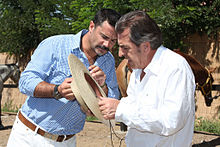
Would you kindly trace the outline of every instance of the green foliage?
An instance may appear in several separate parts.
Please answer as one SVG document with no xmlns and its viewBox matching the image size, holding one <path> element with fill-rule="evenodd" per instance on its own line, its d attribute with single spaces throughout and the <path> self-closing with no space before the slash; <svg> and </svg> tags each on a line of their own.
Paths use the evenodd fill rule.
<svg viewBox="0 0 220 147">
<path fill-rule="evenodd" d="M 30 50 L 36 48 L 40 41 L 41 41 L 47 37 L 58 34 L 75 33 L 83 29 L 87 29 L 91 20 L 93 19 L 95 13 L 102 8 L 110 8 L 114 9 L 120 13 L 123 14 L 133 10 L 144 10 L 158 23 L 162 31 L 165 46 L 172 49 L 185 47 L 182 40 L 187 37 L 187 36 L 196 32 L 203 33 L 210 35 L 216 34 L 219 30 L 220 26 L 220 0 L 214 0 L 210 1 L 206 0 L 184 0 L 186 1 L 178 0 L 132 0 L 92 0 L 88 1 L 84 0 L 28 0 L 0 0 L 0 52 L 6 52 L 17 55 L 17 59 L 22 62 L 21 58 L 26 58 L 29 54 Z"/>
<path fill-rule="evenodd" d="M 33 3 L 30 2 L 29 4 L 23 3 L 19 1 L 15 1 L 11 0 L 3 1 L 1 0 L 0 15 L 0 51 L 3 52 L 8 52 L 12 54 L 24 54 L 30 49 L 29 46 L 36 46 L 36 45 L 38 38 L 38 32 L 36 26 L 32 23 L 34 20 L 33 16 L 33 12 L 31 11 Z"/>
<path fill-rule="evenodd" d="M 110 8 L 115 10 L 123 14 L 127 12 L 129 12 L 129 10 L 132 10 L 132 6 L 129 0 L 121 0 L 123 1 L 117 0 L 95 0 L 86 1 L 80 0 L 82 1 L 77 0 L 73 0 L 70 7 L 75 10 L 74 12 L 74 16 L 76 16 L 75 22 L 74 20 L 72 23 L 72 29 L 75 33 L 83 29 L 88 28 L 90 22 L 94 17 L 95 13 L 102 8 Z"/>
<path fill-rule="evenodd" d="M 74 21 L 73 11 L 70 9 L 70 5 L 72 0 L 61 0 L 57 1 L 51 0 L 50 1 L 40 0 L 39 2 L 39 6 L 35 8 L 35 22 L 34 22 L 38 27 L 38 29 L 40 33 L 40 41 L 46 38 L 47 37 L 58 34 L 69 33 L 71 33 L 71 22 Z"/>
<path fill-rule="evenodd" d="M 92 12 L 92 8 L 93 9 L 98 5 L 93 4 L 93 1 L 91 1 L 91 5 L 86 1 L 81 0 L 83 1 L 81 1 L 75 0 L 73 1 L 72 2 L 70 8 L 73 9 L 75 9 L 74 13 L 74 17 L 75 15 L 76 17 L 75 21 L 74 21 L 71 23 L 73 32 L 75 32 L 75 33 L 81 30 L 82 29 L 87 29 L 89 25 L 90 20 L 93 18 L 95 11 L 93 10 Z"/>
<path fill-rule="evenodd" d="M 94 116 L 87 116 L 86 120 L 89 121 L 94 121 L 99 120 Z"/>
<path fill-rule="evenodd" d="M 43 0 L 34 0 L 30 1 L 24 0 L 0 0 L 0 52 L 6 52 L 17 55 L 18 61 L 22 62 L 21 58 L 26 58 L 29 54 L 30 50 L 36 48 L 40 41 L 49 36 L 57 34 L 71 32 L 71 26 L 69 25 L 72 20 L 70 15 L 71 13 L 68 8 L 70 1 L 64 0 L 66 1 L 59 1 L 51 0 L 47 1 Z"/>
<path fill-rule="evenodd" d="M 196 32 L 201 33 L 205 33 L 211 35 L 218 32 L 220 27 L 220 0 L 207 1 L 201 0 L 184 0 L 186 1 L 178 0 L 173 1 L 169 0 L 159 0 L 155 1 L 151 0 L 144 0 L 140 2 L 137 0 L 130 0 L 131 2 L 135 2 L 137 8 L 145 11 L 160 25 L 163 35 L 164 41 L 164 45 L 172 49 L 177 48 L 181 48 L 185 47 L 182 40 L 187 37 L 187 36 Z"/>
<path fill-rule="evenodd" d="M 212 121 L 205 119 L 200 118 L 196 120 L 195 123 L 195 128 L 194 126 L 195 131 L 201 131 L 213 133 L 218 134 L 220 134 L 220 123 L 219 119 L 217 120 L 212 120 Z"/>
<path fill-rule="evenodd" d="M 3 112 L 18 112 L 18 111 L 21 106 L 17 107 L 16 105 L 16 107 L 12 105 L 12 100 L 11 100 L 7 103 L 5 103 L 2 109 Z"/>
</svg>

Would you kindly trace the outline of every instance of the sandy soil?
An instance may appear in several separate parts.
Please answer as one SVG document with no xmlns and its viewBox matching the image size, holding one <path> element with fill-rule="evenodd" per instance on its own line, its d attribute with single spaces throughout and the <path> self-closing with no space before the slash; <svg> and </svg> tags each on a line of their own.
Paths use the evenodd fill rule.
<svg viewBox="0 0 220 147">
<path fill-rule="evenodd" d="M 110 129 L 103 124 L 102 124 L 98 122 L 86 122 L 85 126 L 83 131 L 78 134 L 77 135 L 77 147 L 119 147 L 120 145 L 120 139 L 124 137 L 125 136 L 125 132 L 120 131 L 120 126 L 116 125 L 114 128 L 114 130 L 117 135 L 117 138 L 114 134 L 112 135 L 111 136 Z M 193 143 L 193 147 L 220 147 L 220 135 L 207 133 L 208 132 L 195 132 L 194 134 Z M 6 147 L 7 141 L 15 118 L 15 114 L 11 113 L 3 113 L 2 119 L 3 125 L 6 127 L 2 130 L 0 130 L 0 147 Z M 123 139 L 121 142 L 121 147 L 126 147 L 126 146 Z"/>
</svg>

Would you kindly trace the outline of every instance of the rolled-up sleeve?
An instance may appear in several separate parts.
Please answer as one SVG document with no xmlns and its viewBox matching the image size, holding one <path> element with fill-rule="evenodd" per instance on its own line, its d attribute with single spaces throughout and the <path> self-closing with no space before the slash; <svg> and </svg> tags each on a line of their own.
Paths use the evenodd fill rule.
<svg viewBox="0 0 220 147">
<path fill-rule="evenodd" d="M 33 96 L 33 95 L 35 88 L 38 84 L 46 79 L 50 73 L 49 72 L 52 67 L 53 62 L 50 62 L 54 60 L 53 53 L 55 49 L 55 48 L 52 47 L 52 42 L 51 38 L 49 38 L 41 42 L 34 52 L 33 56 L 32 54 L 31 60 L 28 64 L 24 71 L 22 73 L 19 82 L 19 90 L 22 91 L 20 92 L 29 96 Z"/>
</svg>

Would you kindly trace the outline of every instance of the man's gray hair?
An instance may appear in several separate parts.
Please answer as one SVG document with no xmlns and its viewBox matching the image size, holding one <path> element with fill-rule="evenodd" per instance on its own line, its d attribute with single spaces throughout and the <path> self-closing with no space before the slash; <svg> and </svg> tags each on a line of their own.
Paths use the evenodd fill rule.
<svg viewBox="0 0 220 147">
<path fill-rule="evenodd" d="M 137 10 L 139 11 L 133 11 L 126 14 L 121 17 L 116 24 L 115 28 L 117 33 L 119 34 L 123 33 L 125 29 L 130 29 L 130 40 L 137 46 L 144 42 L 150 42 L 151 48 L 153 49 L 157 49 L 162 43 L 162 35 L 160 29 L 154 20 L 150 18 L 151 17 L 144 12 L 142 11 Z"/>
</svg>

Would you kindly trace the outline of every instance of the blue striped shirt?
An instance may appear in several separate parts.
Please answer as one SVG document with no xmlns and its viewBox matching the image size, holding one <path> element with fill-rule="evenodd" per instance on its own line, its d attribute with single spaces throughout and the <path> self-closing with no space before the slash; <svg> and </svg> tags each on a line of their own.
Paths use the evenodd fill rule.
<svg viewBox="0 0 220 147">
<path fill-rule="evenodd" d="M 67 35 L 59 35 L 50 37 L 42 41 L 32 55 L 31 60 L 28 64 L 25 70 L 22 72 L 19 83 L 19 88 L 22 93 L 28 96 L 26 100 L 21 109 L 23 115 L 29 120 L 33 123 L 37 125 L 42 129 L 53 134 L 66 135 L 71 134 L 75 134 L 81 131 L 84 125 L 86 116 L 81 110 L 79 105 L 77 101 L 70 101 L 64 98 L 58 100 L 51 98 L 36 98 L 33 96 L 35 87 L 41 82 L 44 81 L 54 84 L 61 84 L 66 77 L 71 77 L 71 73 L 68 64 L 68 55 L 73 54 L 79 58 L 84 64 L 88 69 L 89 63 L 87 58 L 80 48 L 80 44 L 81 36 L 87 33 L 87 30 L 83 30 L 75 35 L 71 34 Z M 115 63 L 114 58 L 110 52 L 109 52 L 104 55 L 97 58 L 94 64 L 95 65 L 100 67 L 106 75 L 106 83 L 108 87 L 108 97 L 118 98 L 119 94 L 115 70 Z"/>
</svg>

